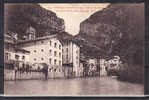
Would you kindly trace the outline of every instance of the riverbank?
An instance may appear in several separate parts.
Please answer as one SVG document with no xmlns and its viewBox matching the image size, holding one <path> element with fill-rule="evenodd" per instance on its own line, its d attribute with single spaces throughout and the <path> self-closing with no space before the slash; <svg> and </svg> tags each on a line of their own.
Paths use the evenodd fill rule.
<svg viewBox="0 0 149 100">
<path fill-rule="evenodd" d="M 45 74 L 42 72 L 35 72 L 37 71 L 33 72 L 21 72 L 17 71 L 15 74 L 15 70 L 4 70 L 4 80 L 7 81 L 23 80 L 45 80 Z M 64 73 L 62 72 L 49 72 L 47 78 L 48 76 L 48 80 L 49 79 L 64 78 Z"/>
</svg>

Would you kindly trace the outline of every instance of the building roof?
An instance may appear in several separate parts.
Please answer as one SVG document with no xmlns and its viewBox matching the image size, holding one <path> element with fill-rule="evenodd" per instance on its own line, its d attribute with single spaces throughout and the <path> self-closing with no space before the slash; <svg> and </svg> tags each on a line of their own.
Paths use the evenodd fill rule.
<svg viewBox="0 0 149 100">
<path fill-rule="evenodd" d="M 15 51 L 16 49 L 16 53 L 18 51 L 26 53 L 30 53 L 31 52 L 21 48 L 16 48 Z"/>
<path fill-rule="evenodd" d="M 4 41 L 5 43 L 9 43 L 14 44 L 14 40 L 13 37 L 8 34 L 4 34 Z"/>
<path fill-rule="evenodd" d="M 63 44 L 72 42 L 73 43 L 80 47 L 81 47 L 81 44 L 76 40 L 70 39 L 68 39 L 63 41 L 62 40 Z"/>
<path fill-rule="evenodd" d="M 21 44 L 33 42 L 37 41 L 44 40 L 52 38 L 56 38 L 58 36 L 56 35 L 49 35 L 47 36 L 39 37 L 34 39 L 28 40 L 20 40 L 16 43 L 19 44 Z"/>
</svg>

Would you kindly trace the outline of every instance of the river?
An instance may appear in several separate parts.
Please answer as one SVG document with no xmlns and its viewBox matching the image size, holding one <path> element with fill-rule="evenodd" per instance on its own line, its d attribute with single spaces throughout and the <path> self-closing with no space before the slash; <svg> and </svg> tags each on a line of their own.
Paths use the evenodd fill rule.
<svg viewBox="0 0 149 100">
<path fill-rule="evenodd" d="M 126 82 L 119 81 L 115 78 L 109 77 L 92 77 L 88 78 L 82 78 L 64 79 L 50 79 L 46 81 L 44 80 L 27 80 L 9 81 L 5 81 L 4 86 L 4 91 L 5 95 L 18 95 L 23 96 L 21 95 L 34 96 L 87 96 L 85 95 L 92 96 L 108 96 L 112 95 L 116 96 L 127 95 L 143 95 L 144 91 L 144 85 L 142 84 L 137 84 Z"/>
</svg>

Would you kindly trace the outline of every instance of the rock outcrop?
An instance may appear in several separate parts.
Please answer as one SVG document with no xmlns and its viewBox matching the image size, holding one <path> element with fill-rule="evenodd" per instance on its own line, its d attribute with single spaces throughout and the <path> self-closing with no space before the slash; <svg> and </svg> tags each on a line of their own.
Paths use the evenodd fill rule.
<svg viewBox="0 0 149 100">
<path fill-rule="evenodd" d="M 39 5 L 34 3 L 35 4 L 6 4 L 5 7 L 5 32 L 9 32 L 7 31 L 18 33 L 20 39 L 23 33 L 24 34 L 26 30 L 29 26 L 31 26 L 35 28 L 37 33 L 36 35 L 39 36 L 43 36 L 43 35 L 51 33 L 52 34 L 57 32 L 63 32 L 65 28 L 64 24 L 64 20 L 60 18 L 58 18 L 54 12 L 47 10 L 43 8 Z"/>
<path fill-rule="evenodd" d="M 98 11 L 96 12 L 87 19 L 80 24 L 80 30 L 79 34 L 75 37 L 84 40 L 89 43 L 100 49 L 99 53 L 98 57 L 99 56 L 103 55 L 103 57 L 115 55 L 118 55 L 125 60 L 131 60 L 127 58 L 130 58 L 134 60 L 134 61 L 130 63 L 143 63 L 143 58 L 142 60 L 143 55 L 143 51 L 144 31 L 144 4 L 138 3 L 140 4 L 134 3 L 132 4 L 112 4 L 105 8 L 101 11 Z M 134 56 L 138 58 L 139 59 L 134 59 Z"/>
</svg>

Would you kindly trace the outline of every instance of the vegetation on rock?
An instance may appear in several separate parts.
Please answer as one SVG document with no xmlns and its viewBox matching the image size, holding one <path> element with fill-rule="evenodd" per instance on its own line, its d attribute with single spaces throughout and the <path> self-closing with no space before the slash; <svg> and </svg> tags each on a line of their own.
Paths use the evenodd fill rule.
<svg viewBox="0 0 149 100">
<path fill-rule="evenodd" d="M 144 66 L 143 64 L 144 46 L 144 4 L 138 3 L 140 4 L 135 3 L 137 4 L 112 4 L 110 5 L 106 8 L 101 11 L 96 12 L 87 19 L 80 24 L 80 31 L 78 35 L 76 37 L 82 40 L 86 41 L 96 47 L 97 48 L 91 48 L 93 49 L 100 48 L 96 51 L 101 53 L 96 53 L 96 55 L 99 59 L 99 57 L 104 58 L 109 58 L 116 55 L 120 56 L 122 62 L 128 64 L 128 67 L 124 67 L 128 70 L 127 71 L 126 73 L 124 69 L 120 75 L 122 77 L 128 77 L 130 76 L 126 74 L 130 72 L 132 76 L 129 78 L 131 78 L 135 77 L 136 73 L 141 78 L 137 78 L 140 80 L 144 77 L 143 74 L 144 72 L 142 71 Z M 86 46 L 84 46 L 83 48 L 82 46 L 82 51 L 86 50 Z M 88 51 L 87 55 L 91 53 Z"/>
<path fill-rule="evenodd" d="M 37 33 L 36 35 L 39 36 L 43 36 L 47 34 L 52 34 L 64 31 L 65 27 L 64 24 L 64 20 L 60 18 L 58 18 L 54 12 L 47 10 L 41 7 L 37 4 L 35 3 L 33 4 L 6 4 L 5 7 L 5 32 L 9 32 L 7 31 L 18 33 L 19 39 L 21 39 L 23 34 L 25 33 L 27 28 L 30 26 L 34 27 L 35 28 Z"/>
</svg>

